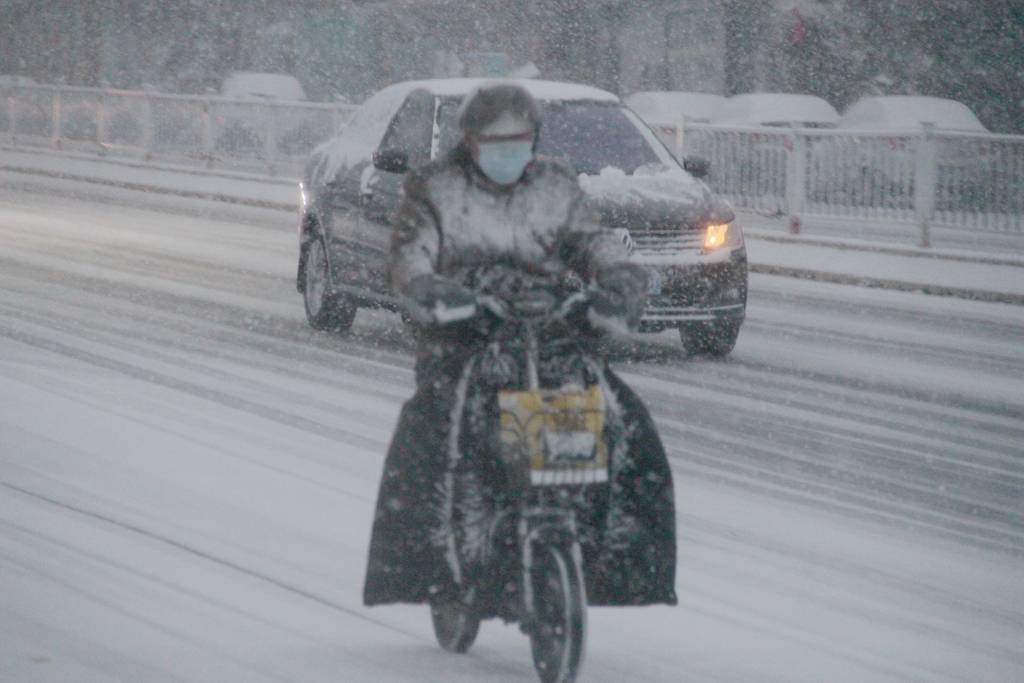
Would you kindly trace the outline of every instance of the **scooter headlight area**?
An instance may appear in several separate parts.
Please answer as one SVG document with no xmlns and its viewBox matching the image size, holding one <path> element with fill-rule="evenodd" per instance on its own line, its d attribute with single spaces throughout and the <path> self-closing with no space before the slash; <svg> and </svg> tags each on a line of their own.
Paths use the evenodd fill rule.
<svg viewBox="0 0 1024 683">
<path fill-rule="evenodd" d="M 549 486 L 600 483 L 608 481 L 608 453 L 604 433 L 606 407 L 603 394 L 598 386 L 594 385 L 584 390 L 576 391 L 555 390 L 503 391 L 498 394 L 501 421 L 500 442 L 502 458 L 509 470 L 509 480 L 522 490 L 535 486 Z"/>
</svg>

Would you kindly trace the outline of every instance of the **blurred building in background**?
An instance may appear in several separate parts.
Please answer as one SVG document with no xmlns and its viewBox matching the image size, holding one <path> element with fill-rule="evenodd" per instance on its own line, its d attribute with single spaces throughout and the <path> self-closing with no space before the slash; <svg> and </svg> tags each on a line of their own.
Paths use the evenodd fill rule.
<svg viewBox="0 0 1024 683">
<path fill-rule="evenodd" d="M 282 72 L 297 76 L 312 99 L 359 101 L 386 83 L 413 78 L 464 75 L 499 75 L 520 67 L 544 77 L 590 83 L 624 95 L 641 90 L 666 90 L 731 94 L 758 91 L 798 92 L 822 96 L 841 109 L 863 94 L 900 93 L 945 96 L 965 102 L 994 130 L 1024 132 L 1024 1 L 1011 0 L 641 0 L 51 0 L 0 0 L 0 74 L 22 75 L 43 82 L 134 88 L 145 87 L 189 93 L 216 91 L 225 75 L 235 70 Z"/>
</svg>

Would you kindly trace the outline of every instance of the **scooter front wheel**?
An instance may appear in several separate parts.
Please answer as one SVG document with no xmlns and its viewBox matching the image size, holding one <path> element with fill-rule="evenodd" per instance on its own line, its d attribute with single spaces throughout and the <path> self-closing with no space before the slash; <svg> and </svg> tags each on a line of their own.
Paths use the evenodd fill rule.
<svg viewBox="0 0 1024 683">
<path fill-rule="evenodd" d="M 567 548 L 555 546 L 538 547 L 533 557 L 528 576 L 533 592 L 532 617 L 529 630 L 534 665 L 542 683 L 572 683 L 576 679 L 584 653 L 586 630 L 586 599 L 582 568 L 578 552 L 574 553 Z"/>
</svg>

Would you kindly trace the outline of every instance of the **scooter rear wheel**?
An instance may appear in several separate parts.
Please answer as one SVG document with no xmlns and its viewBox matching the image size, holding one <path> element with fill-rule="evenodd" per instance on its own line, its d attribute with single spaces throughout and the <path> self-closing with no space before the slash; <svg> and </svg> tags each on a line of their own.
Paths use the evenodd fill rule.
<svg viewBox="0 0 1024 683">
<path fill-rule="evenodd" d="M 444 650 L 455 653 L 464 653 L 468 651 L 475 641 L 480 627 L 480 619 L 471 602 L 471 601 L 455 600 L 433 603 L 430 607 L 435 636 L 439 644 Z"/>
<path fill-rule="evenodd" d="M 533 591 L 533 617 L 529 631 L 534 665 L 542 683 L 572 683 L 576 679 L 584 653 L 586 630 L 586 599 L 582 568 L 577 554 L 561 547 L 549 546 L 538 549 L 532 560 L 529 576 Z"/>
</svg>

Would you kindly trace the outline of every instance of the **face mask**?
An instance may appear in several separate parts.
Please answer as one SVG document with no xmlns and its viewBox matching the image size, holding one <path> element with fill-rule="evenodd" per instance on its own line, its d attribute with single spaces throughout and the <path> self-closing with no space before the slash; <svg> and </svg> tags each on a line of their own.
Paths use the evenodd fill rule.
<svg viewBox="0 0 1024 683">
<path fill-rule="evenodd" d="M 483 173 L 497 184 L 504 185 L 510 185 L 519 180 L 527 166 L 533 158 L 533 141 L 508 141 L 481 143 L 479 147 L 479 155 L 478 166 Z"/>
</svg>

